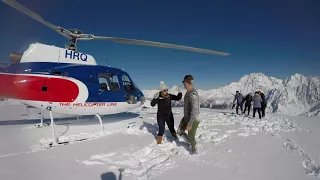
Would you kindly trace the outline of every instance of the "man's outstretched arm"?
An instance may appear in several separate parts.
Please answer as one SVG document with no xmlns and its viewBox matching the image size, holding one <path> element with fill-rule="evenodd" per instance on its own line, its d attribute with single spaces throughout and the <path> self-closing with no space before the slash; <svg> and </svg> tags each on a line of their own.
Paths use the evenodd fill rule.
<svg viewBox="0 0 320 180">
<path fill-rule="evenodd" d="M 178 95 L 170 94 L 171 96 L 171 100 L 173 100 L 178 101 L 182 99 L 182 93 L 180 92 L 179 91 Z"/>
</svg>

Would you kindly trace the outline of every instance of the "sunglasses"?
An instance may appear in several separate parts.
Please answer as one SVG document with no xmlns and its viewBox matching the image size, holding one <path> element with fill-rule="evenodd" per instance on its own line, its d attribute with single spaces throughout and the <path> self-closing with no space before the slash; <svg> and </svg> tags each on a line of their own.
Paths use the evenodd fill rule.
<svg viewBox="0 0 320 180">
<path fill-rule="evenodd" d="M 163 92 L 167 92 L 168 90 L 169 89 L 165 89 L 164 91 L 163 89 Z"/>
<path fill-rule="evenodd" d="M 193 80 L 189 81 L 182 81 L 183 84 L 188 83 L 189 84 L 193 84 Z"/>
</svg>

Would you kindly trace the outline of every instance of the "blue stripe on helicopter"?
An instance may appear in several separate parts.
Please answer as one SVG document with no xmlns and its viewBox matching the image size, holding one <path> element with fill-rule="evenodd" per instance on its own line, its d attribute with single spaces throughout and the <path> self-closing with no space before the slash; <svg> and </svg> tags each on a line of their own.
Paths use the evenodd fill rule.
<svg viewBox="0 0 320 180">
<path fill-rule="evenodd" d="M 71 77 L 76 79 L 82 82 L 87 86 L 89 93 L 88 98 L 86 102 L 126 102 L 126 95 L 132 95 L 138 97 L 143 96 L 143 94 L 139 88 L 135 85 L 131 78 L 126 72 L 119 69 L 103 66 L 81 65 L 77 64 L 59 63 L 37 62 L 28 62 L 24 63 L 14 63 L 10 64 L 7 68 L 1 68 L 0 72 L 10 73 L 17 74 L 48 74 L 52 75 L 54 74 Z M 98 78 L 99 73 L 108 73 L 116 75 L 118 80 L 118 86 L 117 90 L 113 91 L 100 91 L 99 76 Z M 127 76 L 134 88 L 134 91 L 124 91 L 125 87 L 124 85 L 123 76 Z"/>
</svg>

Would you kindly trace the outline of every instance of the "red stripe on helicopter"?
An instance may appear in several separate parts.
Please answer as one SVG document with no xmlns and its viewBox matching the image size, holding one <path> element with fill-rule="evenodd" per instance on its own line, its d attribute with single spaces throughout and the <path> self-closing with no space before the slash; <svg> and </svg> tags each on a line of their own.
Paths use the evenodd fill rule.
<svg viewBox="0 0 320 180">
<path fill-rule="evenodd" d="M 5 98 L 10 98 L 22 100 L 42 101 L 57 102 L 72 102 L 78 97 L 79 93 L 79 89 L 76 83 L 66 79 L 52 77 L 36 76 L 22 75 L 4 74 L 0 74 L 0 97 Z"/>
</svg>

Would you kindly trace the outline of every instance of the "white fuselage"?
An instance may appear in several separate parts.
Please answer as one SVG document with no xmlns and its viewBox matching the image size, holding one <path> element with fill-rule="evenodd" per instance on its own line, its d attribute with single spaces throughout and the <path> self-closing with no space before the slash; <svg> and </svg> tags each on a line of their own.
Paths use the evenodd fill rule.
<svg viewBox="0 0 320 180">
<path fill-rule="evenodd" d="M 60 81 L 70 85 L 76 87 L 77 91 L 73 94 L 75 98 L 68 102 L 61 102 L 58 100 L 44 100 L 40 99 L 34 100 L 38 98 L 20 99 L 16 98 L 16 100 L 20 101 L 25 104 L 30 105 L 45 110 L 51 109 L 54 112 L 73 115 L 94 115 L 98 114 L 101 115 L 114 114 L 128 111 L 137 108 L 143 104 L 140 102 L 134 104 L 130 104 L 125 101 L 119 102 L 112 102 L 112 100 L 107 102 L 87 102 L 89 91 L 87 86 L 82 82 L 74 78 L 65 76 L 59 76 L 40 74 L 29 69 L 31 73 L 24 73 L 26 74 L 11 72 L 0 72 L 1 77 L 3 81 L 7 81 L 3 84 L 8 83 L 12 86 L 12 90 L 16 91 L 20 95 L 25 92 L 24 98 L 30 94 L 30 96 L 37 97 L 37 90 L 41 95 L 41 87 L 38 83 L 44 82 L 48 83 L 52 81 L 56 82 Z M 32 43 L 24 53 L 21 59 L 20 63 L 36 63 L 40 62 L 49 63 L 64 63 L 84 65 L 94 66 L 97 65 L 96 61 L 91 55 L 62 48 L 38 43 Z M 66 90 L 70 93 L 70 89 L 63 87 L 60 88 L 65 88 L 65 91 L 58 88 L 59 93 L 61 98 Z M 62 85 L 59 83 L 54 85 L 54 87 L 49 90 L 56 89 Z M 8 91 L 4 94 L 11 94 Z M 43 99 L 47 99 L 45 96 Z"/>
</svg>

